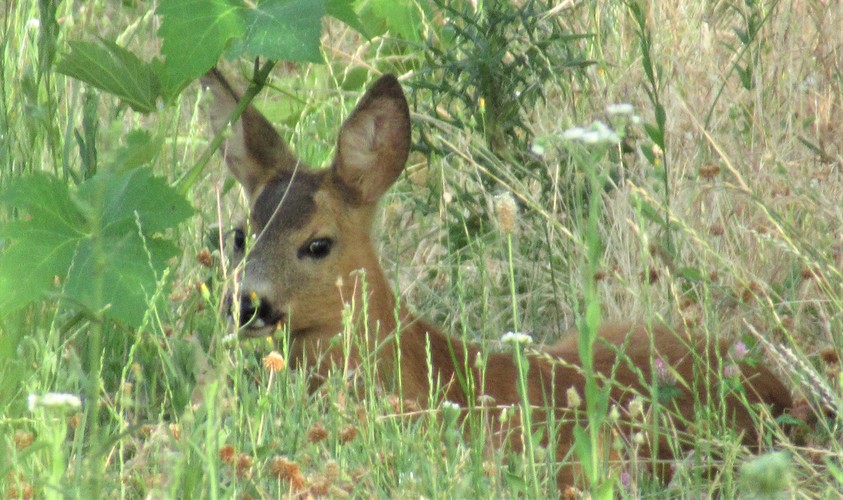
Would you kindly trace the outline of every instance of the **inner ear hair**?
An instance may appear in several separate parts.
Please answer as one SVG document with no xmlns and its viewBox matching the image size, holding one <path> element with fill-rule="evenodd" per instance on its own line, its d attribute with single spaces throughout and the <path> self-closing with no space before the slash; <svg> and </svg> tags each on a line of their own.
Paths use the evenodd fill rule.
<svg viewBox="0 0 843 500">
<path fill-rule="evenodd" d="M 409 153 L 410 143 L 410 123 L 409 108 L 398 80 L 393 75 L 384 75 L 369 90 L 343 125 L 338 142 L 337 153 L 333 168 L 333 174 L 342 185 L 354 192 L 354 197 L 363 203 L 372 203 L 378 200 L 403 171 Z"/>
<path fill-rule="evenodd" d="M 298 161 L 284 140 L 270 123 L 251 103 L 245 109 L 237 121 L 231 125 L 232 134 L 224 143 L 222 150 L 230 171 L 252 197 L 259 186 L 281 173 L 294 170 L 298 165 Z M 219 70 L 214 68 L 201 78 L 203 85 L 210 89 L 214 97 L 214 104 L 211 110 L 211 122 L 216 134 L 225 127 L 230 116 L 236 108 L 241 96 L 228 82 Z"/>
</svg>

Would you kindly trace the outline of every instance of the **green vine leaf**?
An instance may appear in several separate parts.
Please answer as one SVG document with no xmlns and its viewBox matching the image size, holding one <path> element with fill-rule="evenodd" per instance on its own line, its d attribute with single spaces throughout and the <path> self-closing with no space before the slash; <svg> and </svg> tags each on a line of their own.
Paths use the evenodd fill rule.
<svg viewBox="0 0 843 500">
<path fill-rule="evenodd" d="M 343 22 L 352 28 L 365 36 L 369 37 L 363 24 L 359 17 L 353 8 L 352 1 L 348 0 L 325 0 L 325 10 L 327 14 Z"/>
<path fill-rule="evenodd" d="M 230 57 L 245 54 L 279 60 L 315 62 L 322 62 L 321 39 L 322 17 L 327 13 L 324 0 L 267 0 L 256 3 L 255 7 L 244 11 L 245 34 L 242 39 L 235 41 L 229 53 Z"/>
<path fill-rule="evenodd" d="M 156 12 L 162 19 L 158 34 L 162 41 L 161 53 L 164 57 L 145 62 L 129 50 L 107 39 L 96 42 L 74 41 L 56 66 L 58 72 L 80 80 L 121 99 L 137 111 L 146 113 L 155 112 L 162 98 L 165 104 L 172 103 L 184 87 L 210 69 L 227 49 L 229 58 L 245 55 L 270 59 L 306 62 L 323 62 L 321 51 L 322 19 L 327 13 L 363 33 L 364 27 L 350 0 L 258 0 L 254 3 L 237 0 L 161 0 Z M 387 8 L 388 13 L 396 11 L 396 7 Z"/>
<path fill-rule="evenodd" d="M 407 41 L 414 42 L 419 42 L 423 39 L 419 30 L 422 25 L 422 16 L 418 6 L 415 1 L 401 0 L 364 0 L 361 4 L 361 11 L 368 11 L 383 20 L 385 27 Z"/>
<path fill-rule="evenodd" d="M 162 234 L 192 214 L 190 205 L 160 178 L 153 177 L 148 169 L 139 168 L 123 172 L 102 171 L 72 190 L 62 181 L 51 175 L 40 173 L 17 179 L 0 195 L 0 203 L 25 213 L 21 219 L 0 226 L 0 240 L 4 244 L 0 260 L 0 315 L 12 311 L 50 295 L 63 297 L 70 303 L 132 326 L 139 326 L 155 292 L 161 286 L 168 259 L 178 254 L 178 247 Z"/>
<path fill-rule="evenodd" d="M 0 202 L 10 207 L 16 207 L 27 214 L 29 218 L 10 222 L 0 226 L 0 238 L 4 245 L 0 260 L 0 313 L 12 311 L 36 300 L 43 293 L 53 290 L 53 278 L 65 274 L 73 257 L 76 247 L 88 231 L 83 213 L 72 199 L 64 183 L 52 176 L 40 173 L 18 179 L 10 184 L 0 198 Z"/>
<path fill-rule="evenodd" d="M 159 79 L 152 67 L 138 58 L 135 54 L 113 42 L 101 39 L 99 43 L 78 41 L 69 42 L 70 51 L 62 56 L 56 67 L 57 72 L 78 79 L 106 92 L 113 94 L 127 103 L 135 110 L 146 114 L 156 109 L 156 102 L 161 93 L 161 87 Z"/>
<path fill-rule="evenodd" d="M 168 88 L 178 88 L 202 75 L 215 64 L 232 39 L 242 37 L 244 33 L 243 10 L 241 3 L 233 0 L 161 0 L 156 13 L 162 17 L 162 22 L 159 35 L 163 41 L 162 52 L 166 58 L 165 71 Z"/>
</svg>

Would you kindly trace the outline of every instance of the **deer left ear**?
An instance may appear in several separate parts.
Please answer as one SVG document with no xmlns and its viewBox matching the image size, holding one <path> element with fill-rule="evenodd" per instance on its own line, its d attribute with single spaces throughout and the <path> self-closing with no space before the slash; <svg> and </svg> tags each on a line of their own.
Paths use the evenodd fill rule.
<svg viewBox="0 0 843 500">
<path fill-rule="evenodd" d="M 286 143 L 269 122 L 254 106 L 249 105 L 236 122 L 231 125 L 232 134 L 225 141 L 224 146 L 221 150 L 232 173 L 245 189 L 250 198 L 271 179 L 282 173 L 295 171 L 299 166 L 299 162 L 290 150 Z M 201 79 L 204 86 L 212 92 L 214 99 L 210 114 L 212 127 L 217 134 L 228 125 L 227 120 L 238 104 L 240 96 L 217 69 L 213 68 Z"/>
<path fill-rule="evenodd" d="M 364 96 L 341 128 L 336 157 L 333 166 L 333 176 L 346 188 L 352 191 L 353 198 L 362 203 L 375 203 L 395 181 L 403 170 L 409 153 L 410 143 L 410 124 L 409 109 L 402 89 L 396 77 L 387 74 L 380 78 Z"/>
</svg>

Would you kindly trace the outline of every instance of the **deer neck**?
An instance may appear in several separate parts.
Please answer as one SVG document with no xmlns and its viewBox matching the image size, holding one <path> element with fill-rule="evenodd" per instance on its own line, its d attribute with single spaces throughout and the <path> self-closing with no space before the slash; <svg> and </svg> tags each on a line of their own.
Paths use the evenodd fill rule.
<svg viewBox="0 0 843 500">
<path fill-rule="evenodd" d="M 438 401 L 449 400 L 464 406 L 469 404 L 471 399 L 482 394 L 490 396 L 500 403 L 515 403 L 515 367 L 511 353 L 489 354 L 484 363 L 478 363 L 478 357 L 482 355 L 480 347 L 445 334 L 437 328 L 412 314 L 406 307 L 397 304 L 392 288 L 379 265 L 373 264 L 365 267 L 365 302 L 359 292 L 364 289 L 361 280 L 357 280 L 355 333 L 358 337 L 357 345 L 366 345 L 366 355 L 377 364 L 380 381 L 388 391 L 394 391 L 406 400 L 412 400 L 423 406 L 435 405 Z M 362 360 L 359 351 L 355 355 L 357 364 Z M 370 262 L 377 263 L 373 250 Z M 484 364 L 491 367 L 484 370 L 477 368 Z M 359 335 L 366 337 L 361 344 Z"/>
<path fill-rule="evenodd" d="M 355 301 L 355 341 L 357 345 L 366 347 L 366 353 L 353 352 L 356 364 L 363 363 L 362 356 L 368 356 L 370 362 L 376 362 L 380 380 L 386 390 L 399 394 L 406 400 L 413 400 L 426 406 L 431 395 L 430 381 L 444 392 L 444 398 L 464 403 L 466 399 L 460 385 L 461 372 L 457 377 L 456 364 L 461 365 L 460 370 L 465 371 L 467 347 L 457 339 L 451 339 L 429 324 L 413 315 L 405 306 L 398 305 L 391 287 L 380 266 L 370 265 L 364 269 L 365 280 L 357 278 L 353 284 Z"/>
</svg>

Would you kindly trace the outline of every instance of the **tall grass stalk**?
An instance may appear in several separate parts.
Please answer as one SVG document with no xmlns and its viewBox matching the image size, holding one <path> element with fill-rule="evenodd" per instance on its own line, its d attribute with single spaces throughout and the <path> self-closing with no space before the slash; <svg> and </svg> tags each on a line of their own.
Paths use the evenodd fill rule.
<svg viewBox="0 0 843 500">
<path fill-rule="evenodd" d="M 667 425 L 621 451 L 629 481 L 618 481 L 607 466 L 608 410 L 593 371 L 595 333 L 602 321 L 633 318 L 645 325 L 668 321 L 719 339 L 757 333 L 774 348 L 757 360 L 772 365 L 806 403 L 805 414 L 821 423 L 811 428 L 791 414 L 787 423 L 799 430 L 800 446 L 782 432 L 757 444 L 791 454 L 776 470 L 789 478 L 784 494 L 802 498 L 837 498 L 843 478 L 840 417 L 822 413 L 829 400 L 839 407 L 842 310 L 840 233 L 841 95 L 839 31 L 843 14 L 837 2 L 546 2 L 524 2 L 538 14 L 494 29 L 508 40 L 489 60 L 480 41 L 492 5 L 442 1 L 430 10 L 417 9 L 426 48 L 393 29 L 365 38 L 329 19 L 321 44 L 328 64 L 278 64 L 265 74 L 268 89 L 253 102 L 315 167 L 330 159 L 339 124 L 367 85 L 383 72 L 398 74 L 413 105 L 413 151 L 407 172 L 393 188 L 382 218 L 382 252 L 403 306 L 481 346 L 481 359 L 453 360 L 488 374 L 485 362 L 503 323 L 551 344 L 575 322 L 588 383 L 571 461 L 582 465 L 585 494 L 592 497 L 741 496 L 751 456 L 716 409 L 698 412 L 696 458 L 680 463 L 671 486 L 655 481 L 637 452 L 648 442 L 676 450 L 688 439 Z M 115 40 L 148 61 L 160 56 L 159 20 L 147 2 L 8 2 L 0 27 L 0 191 L 20 176 L 46 170 L 71 185 L 138 152 L 146 168 L 187 192 L 197 215 L 168 231 L 184 252 L 169 262 L 173 288 L 150 293 L 148 321 L 138 330 L 104 322 L 100 312 L 82 312 L 66 298 L 60 278 L 42 301 L 0 318 L 0 498 L 147 497 L 271 498 L 314 495 L 324 476 L 329 497 L 557 497 L 551 421 L 544 436 L 530 428 L 540 412 L 525 397 L 527 349 L 508 346 L 517 365 L 524 449 L 518 458 L 493 447 L 497 408 L 463 409 L 455 422 L 453 409 L 397 410 L 370 363 L 353 374 L 343 365 L 311 394 L 305 370 L 268 374 L 259 361 L 269 349 L 291 356 L 286 334 L 274 346 L 265 340 L 220 341 L 232 333 L 223 298 L 233 287 L 226 265 L 226 233 L 249 207 L 214 151 L 223 137 L 213 138 L 196 82 L 171 106 L 143 116 L 113 97 L 53 71 L 71 41 Z M 559 128 L 600 113 L 610 102 L 626 102 L 642 110 L 648 125 L 625 136 L 624 150 L 602 156 L 571 147 L 543 157 L 528 148 L 532 137 L 559 136 Z M 518 232 L 506 241 L 490 229 L 489 207 L 500 190 L 507 190 L 522 208 Z M 63 391 L 83 396 L 81 412 L 73 416 L 27 410 L 26 396 Z M 269 470 L 279 456 L 298 464 L 302 489 Z M 357 326 L 347 323 L 338 352 L 353 353 Z M 706 450 L 721 451 L 715 475 L 700 472 Z M 499 76 L 513 79 L 483 82 L 475 71 L 491 60 Z M 656 264 L 649 243 L 672 251 L 673 266 Z M 371 8 L 361 13 L 375 30 L 391 26 Z M 654 403 L 646 415 L 662 425 L 669 410 Z M 616 184 L 594 182 L 612 168 L 623 173 Z M 0 213 L 0 223 L 20 220 L 22 214 L 13 207 Z M 311 442 L 306 432 L 318 422 L 327 435 Z M 429 401 L 439 402 L 442 390 L 431 375 Z M 666 391 L 653 379 L 646 395 L 659 399 Z M 507 154 L 490 153 L 495 137 L 505 139 Z M 133 149 L 145 133 L 154 151 Z M 709 386 L 711 402 L 726 390 Z M 544 461 L 539 438 L 551 441 Z M 196 263 L 205 252 L 209 265 Z"/>
<path fill-rule="evenodd" d="M 671 173 L 667 153 L 667 129 L 666 124 L 667 116 L 661 96 L 662 90 L 662 69 L 655 61 L 656 55 L 653 48 L 653 36 L 647 21 L 646 5 L 636 0 L 629 0 L 627 5 L 635 27 L 635 33 L 638 40 L 641 53 L 641 63 L 646 79 L 644 88 L 653 109 L 655 123 L 644 123 L 644 129 L 655 147 L 653 151 L 644 153 L 662 181 L 663 189 L 664 224 L 663 229 L 665 237 L 666 248 L 669 254 L 673 255 L 676 250 L 671 228 L 669 221 L 671 214 Z"/>
<path fill-rule="evenodd" d="M 575 433 L 575 444 L 583 464 L 590 491 L 595 497 L 608 499 L 614 496 L 612 479 L 606 476 L 605 462 L 608 456 L 608 449 L 604 439 L 603 425 L 606 420 L 608 408 L 609 383 L 600 389 L 594 367 L 594 346 L 601 321 L 601 302 L 595 279 L 597 272 L 601 268 L 604 250 L 599 229 L 600 221 L 603 215 L 601 191 L 604 184 L 604 177 L 598 169 L 606 150 L 601 146 L 591 151 L 585 161 L 581 164 L 588 179 L 591 194 L 588 198 L 588 208 L 584 237 L 586 257 L 582 278 L 584 315 L 578 322 L 579 339 L 578 346 L 580 358 L 585 379 L 585 393 L 586 413 L 588 421 L 587 436 L 589 452 L 585 452 L 586 447 L 582 441 L 586 439 L 585 433 L 578 423 Z"/>
</svg>

